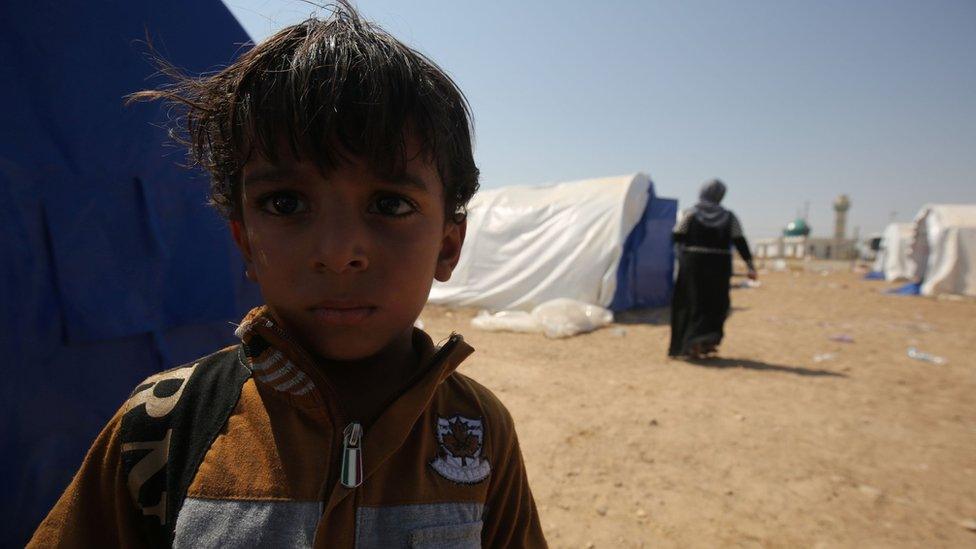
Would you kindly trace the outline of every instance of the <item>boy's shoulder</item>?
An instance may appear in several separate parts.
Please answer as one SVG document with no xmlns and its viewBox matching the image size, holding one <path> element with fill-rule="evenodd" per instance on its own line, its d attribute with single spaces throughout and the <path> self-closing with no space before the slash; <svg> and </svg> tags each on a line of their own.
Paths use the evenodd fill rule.
<svg viewBox="0 0 976 549">
<path fill-rule="evenodd" d="M 491 390 L 472 378 L 455 371 L 441 385 L 432 403 L 432 410 L 437 416 L 439 421 L 452 421 L 458 418 L 480 425 L 495 441 L 513 441 L 515 437 L 514 419 L 505 405 Z"/>
<path fill-rule="evenodd" d="M 470 376 L 454 371 L 444 382 L 441 389 L 448 392 L 451 398 L 470 401 L 480 407 L 494 414 L 500 414 L 509 415 L 507 408 L 501 400 L 488 388 Z"/>
<path fill-rule="evenodd" d="M 171 539 L 173 522 L 179 510 L 198 463 L 232 411 L 251 372 L 240 359 L 238 345 L 225 348 L 199 359 L 148 377 L 136 387 L 122 408 L 119 429 L 122 468 L 135 503 L 142 510 L 145 529 L 149 537 L 164 544 Z"/>
</svg>

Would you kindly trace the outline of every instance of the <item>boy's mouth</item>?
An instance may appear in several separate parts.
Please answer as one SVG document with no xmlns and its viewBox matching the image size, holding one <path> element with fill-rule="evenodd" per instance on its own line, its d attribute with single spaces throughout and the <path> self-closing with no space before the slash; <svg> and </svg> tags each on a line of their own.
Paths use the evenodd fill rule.
<svg viewBox="0 0 976 549">
<path fill-rule="evenodd" d="M 353 325 L 363 322 L 375 312 L 376 307 L 368 304 L 349 302 L 323 302 L 311 308 L 311 311 L 316 319 L 321 323 L 329 325 Z"/>
</svg>

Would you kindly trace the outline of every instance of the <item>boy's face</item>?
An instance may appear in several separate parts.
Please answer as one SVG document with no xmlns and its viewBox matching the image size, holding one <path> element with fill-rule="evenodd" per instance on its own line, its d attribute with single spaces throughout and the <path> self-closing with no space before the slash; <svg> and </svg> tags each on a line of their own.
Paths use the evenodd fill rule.
<svg viewBox="0 0 976 549">
<path fill-rule="evenodd" d="M 404 176 L 396 180 L 379 177 L 359 159 L 340 165 L 324 176 L 314 162 L 282 159 L 275 165 L 258 156 L 244 165 L 241 209 L 243 222 L 231 221 L 232 231 L 272 313 L 313 353 L 330 360 L 356 360 L 373 356 L 398 343 L 410 342 L 412 326 L 426 302 L 433 280 L 447 281 L 458 260 L 466 225 L 445 221 L 444 188 L 435 165 L 420 154 L 416 138 L 407 138 Z"/>
</svg>

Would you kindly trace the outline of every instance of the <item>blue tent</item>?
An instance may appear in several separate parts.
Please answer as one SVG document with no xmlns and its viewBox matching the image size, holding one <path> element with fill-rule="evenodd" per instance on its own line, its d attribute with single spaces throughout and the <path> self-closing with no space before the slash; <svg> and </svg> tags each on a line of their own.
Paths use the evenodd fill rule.
<svg viewBox="0 0 976 549">
<path fill-rule="evenodd" d="M 210 0 L 64 2 L 9 0 L 0 9 L 0 100 L 4 107 L 0 131 L 0 308 L 3 312 L 0 351 L 5 359 L 0 440 L 0 484 L 4 487 L 0 512 L 0 546 L 22 544 L 66 486 L 95 436 L 139 381 L 151 373 L 188 361 L 232 342 L 232 325 L 258 299 L 257 290 L 243 279 L 243 266 L 222 221 L 206 204 L 206 177 L 181 167 L 186 157 L 165 135 L 166 114 L 159 104 L 122 105 L 125 94 L 161 84 L 147 58 L 146 35 L 162 57 L 193 73 L 225 66 L 250 39 L 221 2 Z"/>
<path fill-rule="evenodd" d="M 648 200 L 643 214 L 626 239 L 617 272 L 617 285 L 613 300 L 609 308 L 615 312 L 638 308 L 664 307 L 670 304 L 673 287 L 674 251 L 671 236 L 677 214 L 677 200 L 657 196 L 652 184 L 648 190 Z"/>
</svg>

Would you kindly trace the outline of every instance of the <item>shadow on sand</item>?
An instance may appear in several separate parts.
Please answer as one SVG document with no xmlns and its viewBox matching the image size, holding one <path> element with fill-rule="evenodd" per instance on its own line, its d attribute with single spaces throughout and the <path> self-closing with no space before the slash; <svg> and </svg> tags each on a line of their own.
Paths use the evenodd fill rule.
<svg viewBox="0 0 976 549">
<path fill-rule="evenodd" d="M 671 311 L 670 307 L 662 307 L 658 308 L 648 308 L 632 309 L 621 311 L 614 313 L 614 322 L 618 324 L 638 324 L 661 325 L 669 325 Z M 750 307 L 731 306 L 729 312 L 729 317 L 733 314 L 750 310 Z"/>
<path fill-rule="evenodd" d="M 651 308 L 631 309 L 614 313 L 614 322 L 618 324 L 637 324 L 666 325 L 670 325 L 670 307 L 662 307 L 658 308 Z"/>
<path fill-rule="evenodd" d="M 822 376 L 847 378 L 846 374 L 827 370 L 810 369 L 806 368 L 773 364 L 746 359 L 728 358 L 710 358 L 706 359 L 685 359 L 681 361 L 698 366 L 713 368 L 741 368 L 762 371 L 770 371 L 787 373 L 804 376 L 813 376 L 817 377 Z"/>
</svg>

